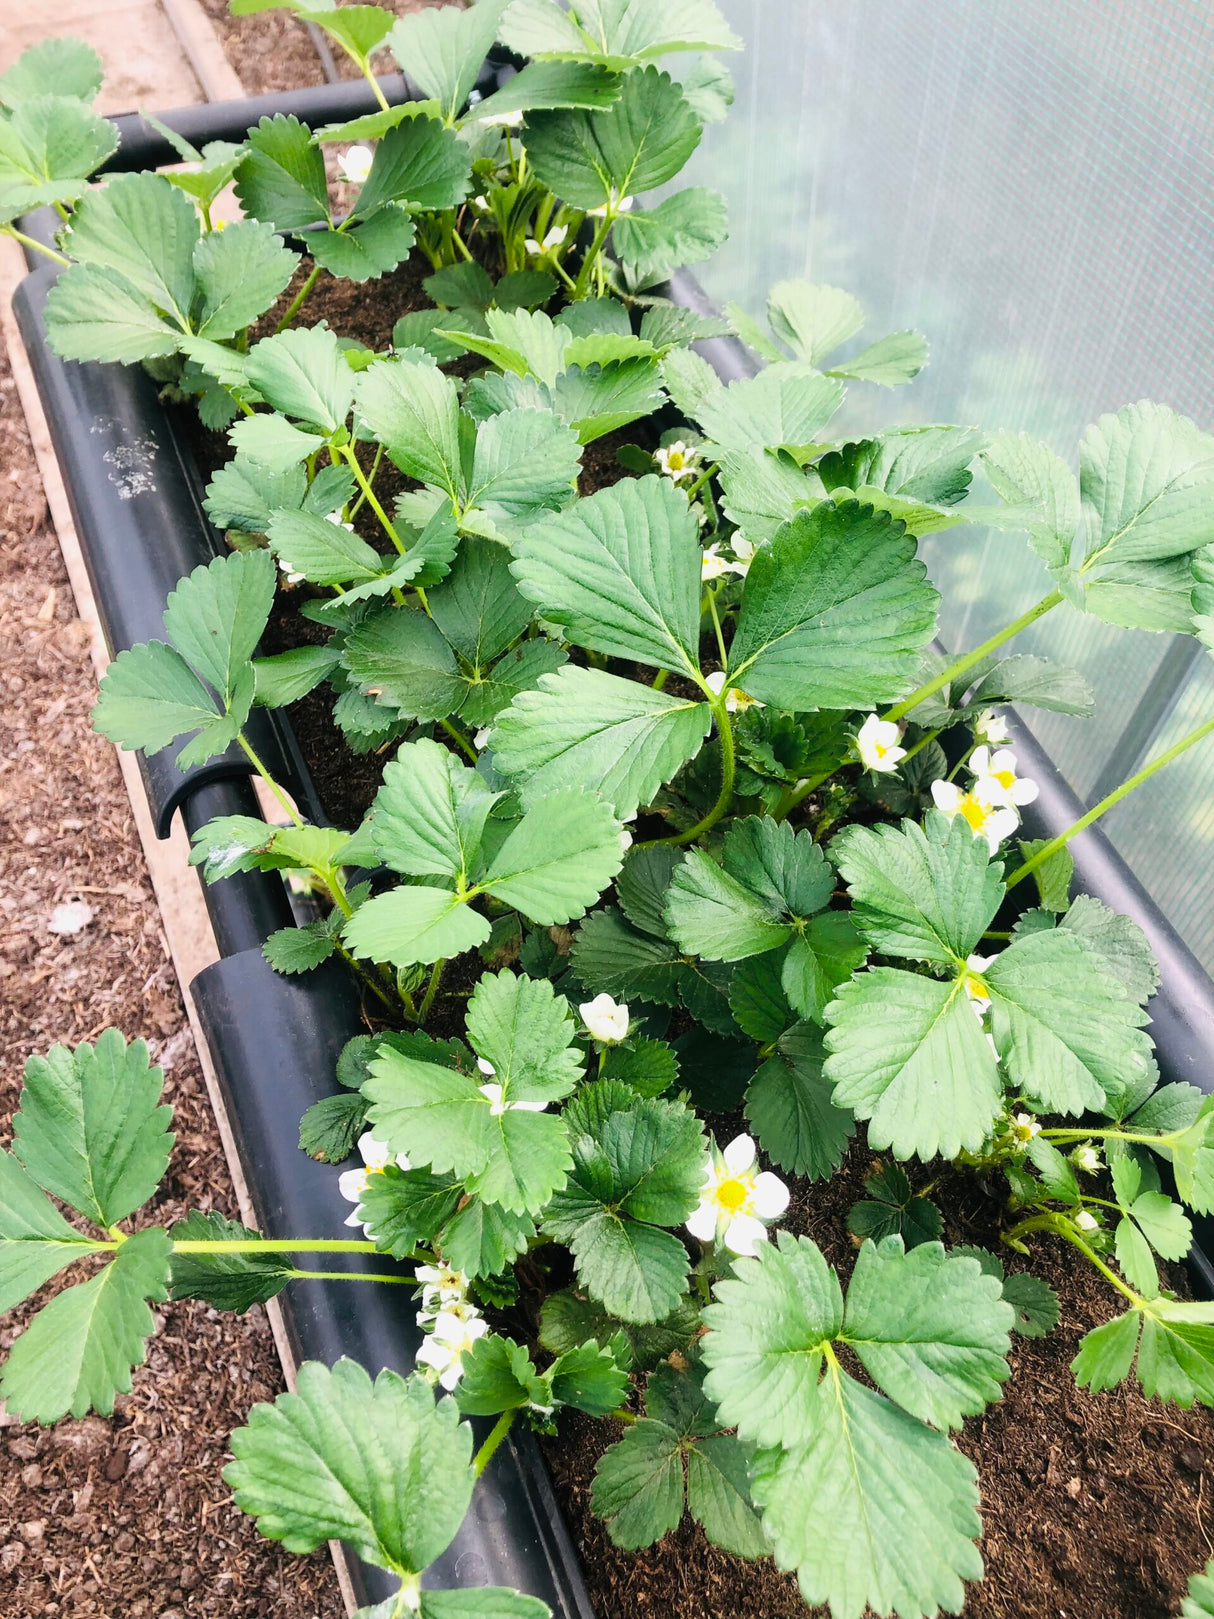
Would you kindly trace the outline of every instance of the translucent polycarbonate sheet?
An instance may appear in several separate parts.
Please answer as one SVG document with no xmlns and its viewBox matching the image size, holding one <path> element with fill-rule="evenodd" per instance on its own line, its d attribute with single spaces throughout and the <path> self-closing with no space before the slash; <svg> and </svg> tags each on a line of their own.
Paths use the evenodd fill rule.
<svg viewBox="0 0 1214 1619">
<path fill-rule="evenodd" d="M 1078 435 L 1097 416 L 1143 396 L 1160 400 L 1214 428 L 1214 6 L 1199 0 L 751 0 L 719 0 L 747 50 L 733 59 L 738 98 L 728 122 L 710 127 L 683 183 L 711 184 L 726 193 L 733 227 L 730 243 L 700 272 L 710 294 L 761 317 L 768 286 L 783 277 L 804 276 L 855 291 L 870 317 L 855 345 L 912 326 L 931 342 L 930 366 L 910 388 L 890 391 L 855 383 L 837 425 L 845 432 L 899 422 L 950 421 L 1033 432 L 1075 464 Z M 1168 638 L 1112 629 L 1061 606 L 1017 645 L 1081 667 L 1098 694 L 1093 720 L 1026 715 L 1077 791 L 1087 795 L 1109 770 L 1142 762 L 1118 752 L 1143 741 L 1124 733 L 1168 649 Z M 1181 762 L 1119 810 L 1108 830 L 1209 967 L 1214 968 L 1214 907 L 1209 898 L 1214 838 L 1214 741 Z M 972 647 L 1049 589 L 1045 573 L 1021 537 L 964 527 L 929 541 L 925 554 L 946 599 L 941 633 L 950 646 Z M 1214 711 L 1214 684 L 1204 670 L 1188 676 L 1174 714 L 1148 748 L 1157 753 L 1185 715 Z M 1170 810 L 1183 822 L 1161 835 L 1161 817 Z"/>
</svg>

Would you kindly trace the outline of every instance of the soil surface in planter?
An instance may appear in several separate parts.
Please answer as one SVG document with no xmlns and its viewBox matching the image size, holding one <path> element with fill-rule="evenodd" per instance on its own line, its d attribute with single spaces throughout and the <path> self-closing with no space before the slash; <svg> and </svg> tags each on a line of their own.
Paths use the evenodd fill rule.
<svg viewBox="0 0 1214 1619">
<path fill-rule="evenodd" d="M 1014 1338 L 1004 1399 L 965 1426 L 957 1442 L 978 1468 L 982 1495 L 984 1583 L 968 1588 L 964 1619 L 1162 1619 L 1177 1612 L 1188 1576 L 1214 1554 L 1214 1415 L 1148 1402 L 1134 1386 L 1095 1396 L 1077 1390 L 1069 1367 L 1083 1333 L 1118 1313 L 1109 1290 L 1092 1268 L 1058 1240 L 1046 1240 L 1035 1250 L 1031 1268 L 1055 1287 L 1061 1302 L 1061 1325 L 1045 1339 Z M 589 1508 L 590 1489 L 597 1459 L 618 1434 L 611 1426 L 565 1412 L 558 1436 L 542 1442 L 559 1499 L 572 1529 L 598 1619 L 799 1619 L 808 1613 L 795 1584 L 769 1561 L 745 1563 L 712 1547 L 689 1519 L 667 1540 L 639 1554 L 617 1549 Z M 332 698 L 317 692 L 289 711 L 322 800 L 336 825 L 354 827 L 375 793 L 384 759 L 352 755 L 331 719 Z M 429 301 L 420 288 L 428 266 L 411 264 L 361 288 L 327 282 L 310 299 L 304 323 L 327 318 L 338 332 L 382 348 L 398 316 Z M 857 1145 L 831 1182 L 797 1186 L 786 1224 L 813 1237 L 846 1278 L 854 1255 L 845 1219 L 874 1163 L 871 1154 Z M 944 1179 L 933 1195 L 945 1218 L 945 1242 L 998 1248 L 998 1203 L 970 1179 Z M 584 457 L 583 493 L 616 479 L 616 446 L 639 436 L 639 424 L 588 447 Z M 250 90 L 319 81 L 314 76 L 290 78 L 285 56 L 265 68 L 224 42 Z M 300 618 L 284 592 L 264 649 L 278 650 L 324 633 Z M 462 1032 L 462 998 L 440 1003 L 428 1028 L 437 1035 Z M 452 965 L 443 988 L 466 991 L 485 968 L 476 956 Z M 296 25 L 284 18 L 239 20 L 250 39 L 269 23 L 284 41 Z M 721 1141 L 745 1127 L 743 1120 L 709 1118 Z M 227 455 L 222 442 L 200 450 L 205 468 Z M 1165 1280 L 1186 1297 L 1186 1275 L 1175 1266 Z M 1003 1250 L 1009 1271 L 1026 1263 Z M 390 468 L 382 482 L 393 493 Z"/>
<path fill-rule="evenodd" d="M 57 1042 L 92 1040 L 109 1024 L 144 1040 L 166 1072 L 165 1099 L 174 1106 L 177 1143 L 168 1177 L 144 1223 L 170 1224 L 192 1207 L 239 1215 L 116 758 L 110 745 L 90 732 L 88 714 L 96 696 L 87 627 L 77 618 L 7 360 L 0 347 L 0 766 L 0 1144 L 8 1148 L 25 1059 Z M 283 1386 L 268 1320 L 260 1305 L 239 1318 L 188 1301 L 159 1306 L 163 1326 L 112 1419 L 65 1420 L 49 1430 L 21 1424 L 0 1409 L 0 1614 L 6 1619 L 255 1619 L 339 1619 L 345 1610 L 326 1554 L 299 1560 L 260 1536 L 251 1519 L 236 1509 L 221 1476 L 229 1435 L 257 1400 L 272 1399 Z M 63 1284 L 56 1280 L 4 1321 L 0 1349 L 6 1351 L 30 1316 Z M 54 931 L 84 916 L 56 912 L 72 899 L 88 905 L 92 918 L 74 931 Z M 66 1280 L 85 1279 L 78 1266 Z"/>
<path fill-rule="evenodd" d="M 317 49 L 303 23 L 286 13 L 231 16 L 227 0 L 202 0 L 203 6 L 246 93 L 254 95 L 324 84 L 326 77 Z M 401 17 L 443 0 L 379 0 L 387 8 Z M 360 75 L 343 51 L 333 44 L 330 51 L 339 78 L 356 80 Z M 378 53 L 373 59 L 373 68 L 382 75 L 400 71 L 388 52 Z"/>
</svg>

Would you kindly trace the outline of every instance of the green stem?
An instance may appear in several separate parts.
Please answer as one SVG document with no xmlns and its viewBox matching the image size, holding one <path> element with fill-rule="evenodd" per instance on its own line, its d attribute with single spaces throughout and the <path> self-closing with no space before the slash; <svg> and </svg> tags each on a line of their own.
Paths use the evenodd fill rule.
<svg viewBox="0 0 1214 1619">
<path fill-rule="evenodd" d="M 239 732 L 237 736 L 238 743 L 274 796 L 296 827 L 302 827 L 304 823 L 302 818 L 270 774 L 267 768 L 243 733 Z"/>
<path fill-rule="evenodd" d="M 375 479 L 379 471 L 383 453 L 383 444 L 377 445 L 368 478 L 368 482 L 373 485 Z M 359 496 L 350 507 L 348 513 L 348 520 L 353 521 L 362 506 L 366 503 L 366 495 L 360 491 Z"/>
<path fill-rule="evenodd" d="M 888 721 L 900 719 L 921 703 L 947 686 L 974 667 L 991 653 L 1042 617 L 1063 600 L 1061 592 L 1053 591 L 970 653 L 957 660 L 885 713 L 882 718 Z"/>
<path fill-rule="evenodd" d="M 372 89 L 381 110 L 390 111 L 390 106 L 375 75 L 371 69 L 369 61 L 364 57 L 355 56 L 354 59 Z"/>
<path fill-rule="evenodd" d="M 446 718 L 442 718 L 438 721 L 442 729 L 454 740 L 461 750 L 474 766 L 477 764 L 479 756 L 475 748 L 459 727 Z"/>
<path fill-rule="evenodd" d="M 640 1419 L 633 1413 L 622 1408 L 620 1408 L 608 1414 L 610 1420 L 615 1420 L 627 1425 L 635 1425 Z"/>
<path fill-rule="evenodd" d="M 343 1239 L 269 1239 L 256 1238 L 229 1241 L 217 1240 L 193 1240 L 173 1241 L 173 1252 L 198 1254 L 215 1253 L 290 1253 L 294 1252 L 373 1253 L 378 1251 L 374 1242 L 367 1240 Z"/>
<path fill-rule="evenodd" d="M 511 1428 L 516 1415 L 516 1410 L 509 1410 L 501 1415 L 474 1458 L 473 1465 L 475 1474 L 479 1478 L 484 1472 L 492 1458 Z"/>
<path fill-rule="evenodd" d="M 713 626 L 722 668 L 725 669 L 728 663 L 728 655 L 723 636 L 722 626 L 716 605 L 716 590 L 710 587 L 707 592 L 708 606 Z"/>
<path fill-rule="evenodd" d="M 445 958 L 440 958 L 434 965 L 420 1006 L 417 1013 L 417 1020 L 419 1024 L 423 1024 L 432 1006 L 440 985 L 445 965 Z"/>
<path fill-rule="evenodd" d="M 1043 1215 L 1022 1222 L 1006 1234 L 1010 1238 L 1036 1231 L 1048 1231 L 1063 1238 L 1077 1248 L 1115 1289 L 1119 1292 L 1136 1308 L 1142 1308 L 1146 1301 L 1126 1284 L 1099 1257 L 1079 1235 L 1065 1218 L 1054 1215 Z"/>
<path fill-rule="evenodd" d="M 903 758 L 899 763 L 899 769 L 903 766 L 931 742 L 939 736 L 941 728 L 937 728 L 929 731 L 911 747 L 907 749 Z"/>
<path fill-rule="evenodd" d="M 663 690 L 669 677 L 670 671 L 665 669 L 660 669 L 651 683 L 651 688 L 658 691 Z"/>
<path fill-rule="evenodd" d="M 1040 1132 L 1041 1137 L 1050 1141 L 1065 1142 L 1114 1139 L 1154 1147 L 1169 1146 L 1175 1137 L 1171 1134 L 1132 1132 L 1113 1129 L 1109 1130 L 1097 1128 L 1082 1129 L 1066 1128 L 1047 1128 Z"/>
<path fill-rule="evenodd" d="M 818 787 L 824 783 L 839 768 L 838 766 L 799 783 L 796 787 L 787 789 L 777 804 L 773 814 L 773 819 L 782 820 Z"/>
<path fill-rule="evenodd" d="M 604 243 L 614 221 L 614 215 L 608 205 L 578 274 L 574 289 L 574 299 L 580 299 L 586 297 L 592 271 Z"/>
<path fill-rule="evenodd" d="M 2 233 L 10 235 L 23 246 L 34 249 L 67 268 L 71 262 L 68 258 L 45 244 L 40 242 L 17 229 L 11 225 L 2 227 Z"/>
<path fill-rule="evenodd" d="M 720 697 L 710 703 L 720 738 L 722 751 L 722 780 L 719 795 L 714 805 L 702 819 L 688 830 L 670 837 L 642 843 L 637 847 L 643 848 L 661 845 L 677 846 L 693 841 L 717 823 L 725 813 L 732 801 L 735 775 L 735 751 L 733 734 L 723 691 Z"/>
<path fill-rule="evenodd" d="M 415 1285 L 413 1277 L 392 1275 L 387 1273 L 371 1273 L 359 1271 L 313 1271 L 295 1269 L 292 1279 L 303 1280 L 333 1280 Z"/>
<path fill-rule="evenodd" d="M 288 327 L 313 290 L 320 276 L 322 268 L 320 265 L 315 265 L 274 330 L 274 335 L 278 335 Z"/>
<path fill-rule="evenodd" d="M 353 446 L 348 444 L 341 447 L 340 453 L 350 466 L 364 497 L 374 512 L 385 532 L 400 555 L 404 555 L 406 549 L 404 545 L 374 492 L 362 469 Z"/>
<path fill-rule="evenodd" d="M 720 469 L 719 463 L 713 462 L 687 490 L 687 496 L 689 504 L 700 490 Z"/>
<path fill-rule="evenodd" d="M 1012 874 L 1007 883 L 1008 890 L 1025 878 L 1066 845 L 1071 839 L 1091 825 L 1130 793 L 1161 769 L 1205 737 L 1214 732 L 1214 717 L 1202 724 L 1133 775 L 1061 833 L 1049 841 Z"/>
</svg>

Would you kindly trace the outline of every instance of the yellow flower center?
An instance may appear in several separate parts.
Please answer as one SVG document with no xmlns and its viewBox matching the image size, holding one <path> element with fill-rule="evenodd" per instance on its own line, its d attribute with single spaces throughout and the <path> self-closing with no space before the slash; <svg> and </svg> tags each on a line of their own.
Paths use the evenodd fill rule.
<svg viewBox="0 0 1214 1619">
<path fill-rule="evenodd" d="M 743 1206 L 749 1196 L 750 1188 L 747 1182 L 739 1177 L 731 1177 L 721 1182 L 717 1189 L 716 1197 L 720 1205 L 732 1214 Z"/>
<path fill-rule="evenodd" d="M 983 805 L 971 794 L 967 793 L 962 797 L 958 806 L 958 810 L 974 832 L 980 831 L 986 823 L 989 813 L 987 807 Z"/>
<path fill-rule="evenodd" d="M 889 750 L 885 745 L 879 742 L 872 743 L 874 753 L 878 759 L 884 758 Z"/>
<path fill-rule="evenodd" d="M 987 997 L 987 988 L 982 978 L 973 972 L 967 972 L 962 975 L 962 982 L 966 993 L 972 997 Z"/>
<path fill-rule="evenodd" d="M 1005 790 L 1010 790 L 1013 786 L 1015 781 L 1014 772 L 1010 770 L 997 771 L 992 773 L 993 779 L 999 783 Z"/>
</svg>

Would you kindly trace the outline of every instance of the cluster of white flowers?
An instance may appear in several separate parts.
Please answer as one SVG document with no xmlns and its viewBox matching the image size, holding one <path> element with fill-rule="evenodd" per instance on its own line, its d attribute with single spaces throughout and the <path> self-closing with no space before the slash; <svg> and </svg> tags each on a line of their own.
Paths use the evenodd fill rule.
<svg viewBox="0 0 1214 1619">
<path fill-rule="evenodd" d="M 362 186 L 368 179 L 374 158 L 374 154 L 371 148 L 363 144 L 352 145 L 338 160 L 338 170 L 341 179 L 349 183 Z"/>
<path fill-rule="evenodd" d="M 706 685 L 715 696 L 720 696 L 725 691 L 725 707 L 727 713 L 738 713 L 750 708 L 762 708 L 766 705 L 737 686 L 725 689 L 725 675 L 723 671 L 717 671 L 707 676 Z"/>
<path fill-rule="evenodd" d="M 732 573 L 744 578 L 748 572 L 755 554 L 755 546 L 738 534 L 730 541 L 732 556 L 722 555 L 720 542 L 714 542 L 705 549 L 702 556 L 701 579 L 706 583 Z"/>
<path fill-rule="evenodd" d="M 688 1231 L 701 1243 L 721 1242 L 730 1252 L 742 1256 L 754 1256 L 760 1243 L 769 1239 L 768 1225 L 784 1213 L 789 1201 L 788 1187 L 774 1174 L 757 1170 L 755 1142 L 745 1133 L 733 1139 L 722 1151 L 713 1144 L 706 1168 L 699 1204 L 686 1223 Z"/>
<path fill-rule="evenodd" d="M 365 1131 L 358 1140 L 357 1147 L 363 1163 L 363 1168 L 345 1171 L 339 1176 L 338 1185 L 341 1196 L 357 1206 L 344 1222 L 348 1227 L 363 1224 L 364 1234 L 373 1241 L 374 1234 L 369 1226 L 359 1220 L 357 1209 L 372 1175 L 382 1173 L 392 1161 L 403 1171 L 411 1167 L 407 1156 L 401 1152 L 393 1159 L 388 1144 L 379 1139 L 372 1131 Z"/>
<path fill-rule="evenodd" d="M 931 792 L 936 807 L 951 820 L 961 814 L 975 836 L 985 836 L 992 854 L 996 853 L 1001 843 L 1015 831 L 1019 824 L 1018 808 L 1032 802 L 1038 795 L 1037 783 L 1016 774 L 1015 752 L 1005 748 L 994 750 L 985 744 L 974 749 L 967 766 L 974 779 L 968 791 L 952 781 L 940 780 L 932 783 Z"/>
<path fill-rule="evenodd" d="M 613 1045 L 622 1042 L 627 1036 L 630 1025 L 629 1007 L 623 1003 L 616 1003 L 611 996 L 601 992 L 593 1000 L 579 1005 L 579 1011 L 585 1027 L 591 1038 L 602 1045 Z"/>
<path fill-rule="evenodd" d="M 416 1319 L 426 1334 L 416 1356 L 418 1365 L 426 1369 L 425 1373 L 450 1393 L 463 1376 L 463 1357 L 488 1330 L 488 1325 L 468 1295 L 468 1277 L 442 1262 L 435 1265 L 419 1265 L 414 1275 L 422 1285 L 421 1307 Z"/>
</svg>

